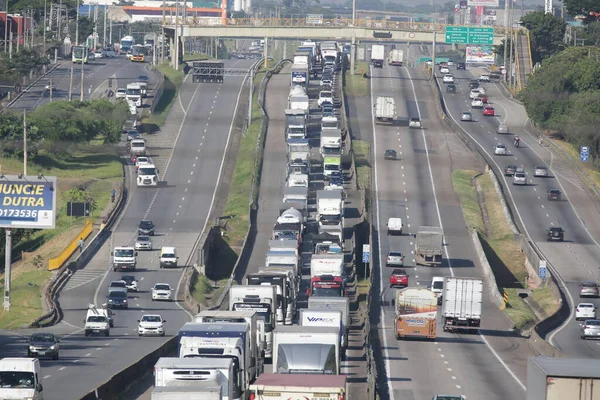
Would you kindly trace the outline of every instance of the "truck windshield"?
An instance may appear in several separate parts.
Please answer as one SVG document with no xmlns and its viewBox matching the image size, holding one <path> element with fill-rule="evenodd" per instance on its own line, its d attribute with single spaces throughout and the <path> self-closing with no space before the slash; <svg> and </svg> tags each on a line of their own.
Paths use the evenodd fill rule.
<svg viewBox="0 0 600 400">
<path fill-rule="evenodd" d="M 325 288 L 319 287 L 315 285 L 313 288 L 312 292 L 312 296 L 317 297 L 342 297 L 342 290 L 341 285 L 337 285 L 337 287 L 329 287 Z M 333 286 L 328 284 L 327 286 Z"/>
<path fill-rule="evenodd" d="M 335 129 L 338 128 L 338 124 L 337 119 L 334 121 L 322 121 L 321 127 L 326 129 L 329 128 Z"/>
<path fill-rule="evenodd" d="M 322 151 L 322 154 L 331 155 L 335 155 L 340 154 L 340 147 L 323 147 L 321 151 Z M 337 170 L 339 169 L 334 169 Z"/>
<path fill-rule="evenodd" d="M 18 389 L 22 388 L 29 389 L 34 389 L 34 372 L 18 371 L 0 371 L 0 388 L 13 388 Z"/>
<path fill-rule="evenodd" d="M 443 281 L 435 281 L 433 284 L 433 289 L 443 289 Z"/>
<path fill-rule="evenodd" d="M 319 220 L 322 224 L 327 225 L 337 225 L 341 223 L 341 215 L 320 215 Z"/>
<path fill-rule="evenodd" d="M 89 318 L 88 316 L 87 322 L 94 323 L 105 323 L 106 321 L 106 317 L 104 316 L 90 316 Z"/>
<path fill-rule="evenodd" d="M 156 169 L 154 168 L 145 168 L 143 167 L 139 169 L 139 175 L 156 175 Z"/>
<path fill-rule="evenodd" d="M 327 164 L 324 166 L 324 170 L 329 171 L 338 171 L 340 170 L 340 166 L 337 164 Z"/>
<path fill-rule="evenodd" d="M 141 89 L 137 88 L 139 89 L 127 89 L 126 94 L 129 95 L 133 96 L 137 96 L 141 95 Z"/>
<path fill-rule="evenodd" d="M 114 253 L 114 257 L 134 257 L 134 250 L 132 249 L 115 249 Z"/>
<path fill-rule="evenodd" d="M 144 148 L 145 146 L 145 142 L 138 142 L 132 141 L 131 143 L 131 147 L 134 148 Z"/>
</svg>

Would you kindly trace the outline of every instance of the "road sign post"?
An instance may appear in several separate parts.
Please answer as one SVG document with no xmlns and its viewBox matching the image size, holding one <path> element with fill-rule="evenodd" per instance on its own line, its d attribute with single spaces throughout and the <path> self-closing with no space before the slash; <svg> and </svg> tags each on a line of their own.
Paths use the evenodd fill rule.
<svg viewBox="0 0 600 400">
<path fill-rule="evenodd" d="M 364 265 L 364 276 L 366 279 L 367 275 L 367 265 L 370 264 L 370 245 L 368 244 L 363 244 L 362 251 L 362 261 Z"/>
<path fill-rule="evenodd" d="M 547 267 L 547 261 L 545 260 L 541 260 L 539 261 L 538 270 L 538 275 L 540 279 L 544 280 L 548 278 Z"/>
<path fill-rule="evenodd" d="M 447 26 L 445 29 L 445 43 L 453 44 L 474 45 L 493 45 L 494 39 L 494 28 L 490 27 L 477 27 L 455 26 Z"/>
<path fill-rule="evenodd" d="M 580 158 L 582 162 L 588 162 L 589 158 L 589 146 L 580 146 Z"/>
</svg>

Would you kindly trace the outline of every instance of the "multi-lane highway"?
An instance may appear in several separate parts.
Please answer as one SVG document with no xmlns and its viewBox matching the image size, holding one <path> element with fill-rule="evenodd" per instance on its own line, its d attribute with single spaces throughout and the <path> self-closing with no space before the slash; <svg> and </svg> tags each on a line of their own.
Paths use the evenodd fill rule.
<svg viewBox="0 0 600 400">
<path fill-rule="evenodd" d="M 182 266 L 195 256 L 192 252 L 197 238 L 204 228 L 209 211 L 214 201 L 215 189 L 220 178 L 225 150 L 229 141 L 233 116 L 241 89 L 242 77 L 226 77 L 224 83 L 195 85 L 188 78 L 181 89 L 178 102 L 183 109 L 183 116 L 179 125 L 174 150 L 161 174 L 163 183 L 159 189 L 132 187 L 126 208 L 113 233 L 112 239 L 106 242 L 94 258 L 81 272 L 91 269 L 103 269 L 104 275 L 90 276 L 89 280 L 62 293 L 60 299 L 65 315 L 63 322 L 49 330 L 66 335 L 61 344 L 61 358 L 57 361 L 42 361 L 42 367 L 45 399 L 78 398 L 162 344 L 166 338 L 138 338 L 137 333 L 137 321 L 143 313 L 160 313 L 167 322 L 167 336 L 174 335 L 183 324 L 191 319 L 178 302 L 151 302 L 150 289 L 156 283 L 169 283 L 176 294 L 182 275 Z M 89 303 L 102 304 L 105 300 L 110 282 L 130 273 L 115 273 L 110 267 L 110 248 L 114 245 L 133 245 L 139 221 L 144 218 L 153 220 L 156 226 L 156 235 L 153 239 L 155 251 L 139 252 L 137 271 L 133 274 L 138 278 L 139 292 L 129 295 L 129 310 L 116 310 L 115 325 L 109 337 L 85 337 L 81 328 Z M 163 246 L 177 246 L 180 268 L 170 270 L 158 268 L 158 249 Z M 236 67 L 249 67 L 253 61 L 236 61 Z M 133 170 L 129 166 L 127 180 L 132 183 Z"/>
<path fill-rule="evenodd" d="M 457 88 L 456 94 L 448 94 L 442 90 L 446 104 L 451 116 L 482 150 L 497 173 L 504 170 L 505 165 L 514 164 L 525 168 L 528 184 L 524 186 L 513 186 L 510 177 L 501 178 L 505 191 L 515 204 L 515 215 L 525 228 L 525 232 L 535 243 L 565 283 L 571 303 L 575 306 L 580 302 L 592 302 L 600 306 L 598 299 L 579 299 L 579 284 L 587 280 L 596 281 L 600 276 L 597 261 L 600 257 L 599 239 L 600 215 L 592 199 L 588 196 L 582 183 L 573 171 L 550 151 L 548 147 L 540 144 L 535 136 L 527 134 L 524 128 L 527 118 L 523 107 L 505 98 L 495 84 L 483 84 L 488 91 L 488 98 L 496 113 L 496 117 L 484 117 L 480 110 L 473 110 L 475 122 L 460 122 L 461 111 L 470 111 L 469 81 L 484 71 L 453 71 Z M 555 334 L 550 336 L 553 343 L 571 357 L 597 358 L 600 354 L 600 346 L 597 342 L 581 340 L 579 336 L 579 322 L 574 321 L 574 316 Z M 547 242 L 545 232 L 550 226 L 561 226 L 565 231 L 565 242 Z M 533 178 L 533 168 L 540 165 L 550 166 L 551 172 L 548 178 Z M 563 193 L 563 201 L 548 201 L 546 195 L 548 189 L 560 189 Z M 504 144 L 511 153 L 506 156 L 494 156 L 494 146 L 498 143 Z M 507 123 L 512 134 L 507 135 L 495 133 L 498 123 Z M 515 134 L 522 138 L 520 148 L 514 147 L 513 141 Z M 438 72 L 439 84 L 444 87 Z"/>
<path fill-rule="evenodd" d="M 457 334 L 443 333 L 438 328 L 438 337 L 434 342 L 418 341 L 396 341 L 394 329 L 394 309 L 391 305 L 394 291 L 389 289 L 388 281 L 392 268 L 385 268 L 384 260 L 389 250 L 396 250 L 405 253 L 410 286 L 428 286 L 433 276 L 459 276 L 482 277 L 473 246 L 464 222 L 458 200 L 451 183 L 451 168 L 464 168 L 466 160 L 470 157 L 451 133 L 445 131 L 436 114 L 431 86 L 417 69 L 384 65 L 383 69 L 371 69 L 372 101 L 379 95 L 391 95 L 395 98 L 398 115 L 405 118 L 420 117 L 423 122 L 424 130 L 410 129 L 406 126 L 389 126 L 373 124 L 374 173 L 376 198 L 375 221 L 378 236 L 381 294 L 381 309 L 380 330 L 383 358 L 386 374 L 383 387 L 389 388 L 389 399 L 407 398 L 412 399 L 430 398 L 436 394 L 463 394 L 470 398 L 522 398 L 524 393 L 525 365 L 522 358 L 527 356 L 528 348 L 524 340 L 508 337 L 508 321 L 486 294 L 483 308 L 482 331 L 472 334 Z M 411 253 L 414 243 L 414 235 L 420 225 L 443 226 L 445 235 L 445 259 L 441 268 L 416 266 Z M 385 227 L 389 217 L 401 217 L 405 224 L 405 233 L 401 236 L 385 236 Z M 396 149 L 401 160 L 384 160 L 385 149 Z M 505 350 L 518 347 L 519 356 Z"/>
<path fill-rule="evenodd" d="M 112 58 L 104 58 L 84 64 L 84 99 L 100 96 L 100 91 L 108 90 L 108 79 L 112 77 L 113 91 L 118 87 L 125 87 L 127 83 L 135 82 L 140 75 L 147 75 L 152 85 L 156 80 L 156 76 L 145 68 L 150 64 L 144 63 L 133 63 L 122 56 Z M 28 89 L 19 99 L 12 104 L 10 108 L 17 109 L 33 109 L 50 101 L 49 93 L 45 92 L 45 86 L 51 83 L 56 87 L 52 94 L 52 100 L 64 100 L 68 99 L 69 88 L 71 84 L 71 67 L 73 67 L 72 96 L 73 100 L 79 100 L 81 91 L 81 64 L 74 64 L 69 60 L 61 60 L 59 66 L 42 78 Z"/>
</svg>

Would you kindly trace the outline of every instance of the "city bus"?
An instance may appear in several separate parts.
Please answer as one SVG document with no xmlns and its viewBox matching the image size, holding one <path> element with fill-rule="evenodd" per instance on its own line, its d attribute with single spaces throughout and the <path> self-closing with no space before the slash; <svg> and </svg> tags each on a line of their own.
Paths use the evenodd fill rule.
<svg viewBox="0 0 600 400">
<path fill-rule="evenodd" d="M 121 51 L 127 53 L 127 51 L 131 50 L 131 48 L 135 43 L 135 41 L 133 37 L 131 36 L 124 36 L 121 40 Z"/>
<path fill-rule="evenodd" d="M 139 44 L 137 45 L 133 45 L 131 48 L 131 61 L 134 62 L 145 62 L 145 54 L 146 50 L 144 46 Z"/>
<path fill-rule="evenodd" d="M 87 47 L 83 46 L 74 46 L 72 49 L 72 62 L 75 63 L 82 63 L 87 64 L 88 62 L 88 56 L 89 50 Z"/>
</svg>

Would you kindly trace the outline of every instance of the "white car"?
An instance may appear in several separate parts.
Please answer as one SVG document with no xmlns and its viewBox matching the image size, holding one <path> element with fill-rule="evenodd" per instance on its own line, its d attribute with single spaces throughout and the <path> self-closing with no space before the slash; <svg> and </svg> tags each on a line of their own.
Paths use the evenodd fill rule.
<svg viewBox="0 0 600 400">
<path fill-rule="evenodd" d="M 481 74 L 478 79 L 480 81 L 490 82 L 490 75 L 488 74 Z"/>
<path fill-rule="evenodd" d="M 502 144 L 500 143 L 496 145 L 494 149 L 494 154 L 497 155 L 507 155 L 508 153 L 506 147 Z"/>
<path fill-rule="evenodd" d="M 434 276 L 432 279 L 429 289 L 432 291 L 437 299 L 437 304 L 440 305 L 442 304 L 443 290 L 444 281 L 444 277 L 438 277 Z"/>
<path fill-rule="evenodd" d="M 317 101 L 319 108 L 323 103 L 328 102 L 333 104 L 333 95 L 331 91 L 321 91 L 319 94 L 318 103 Z"/>
<path fill-rule="evenodd" d="M 161 315 L 150 314 L 146 314 L 139 320 L 138 329 L 138 336 L 151 335 L 156 335 L 165 336 L 165 330 L 164 325 L 166 321 L 162 319 Z"/>
<path fill-rule="evenodd" d="M 115 98 L 120 99 L 125 99 L 126 97 L 126 92 L 127 92 L 125 88 L 118 88 L 116 92 L 115 93 Z"/>
<path fill-rule="evenodd" d="M 440 72 L 443 74 L 448 74 L 450 73 L 450 69 L 448 67 L 444 66 L 440 68 Z"/>
<path fill-rule="evenodd" d="M 156 283 L 152 289 L 151 294 L 152 301 L 159 300 L 166 300 L 168 301 L 172 300 L 172 290 L 169 284 L 165 283 Z"/>
<path fill-rule="evenodd" d="M 103 57 L 103 53 L 101 52 L 95 52 L 94 55 L 95 59 L 102 59 Z"/>
<path fill-rule="evenodd" d="M 478 94 L 484 95 L 488 92 L 487 91 L 483 86 L 479 86 L 477 89 L 477 91 L 480 93 Z"/>
<path fill-rule="evenodd" d="M 445 74 L 443 77 L 443 83 L 454 83 L 454 79 L 452 75 L 450 74 Z"/>
<path fill-rule="evenodd" d="M 141 166 L 147 164 L 151 164 L 149 157 L 144 156 L 140 156 L 136 158 L 136 164 L 135 162 L 136 168 L 136 172 L 140 167 Z"/>
<path fill-rule="evenodd" d="M 410 118 L 409 123 L 409 128 L 414 128 L 419 129 L 422 127 L 421 120 L 418 118 Z"/>
<path fill-rule="evenodd" d="M 453 66 L 456 64 L 454 62 L 449 60 L 447 63 L 448 66 Z"/>
<path fill-rule="evenodd" d="M 328 78 L 322 78 L 320 82 L 320 86 L 324 87 L 325 86 L 329 86 L 331 89 L 332 85 L 332 79 Z"/>
<path fill-rule="evenodd" d="M 592 303 L 579 303 L 576 308 L 576 317 L 575 315 L 576 320 L 596 319 L 596 306 Z"/>
<path fill-rule="evenodd" d="M 483 106 L 483 102 L 481 98 L 477 97 L 471 100 L 471 107 L 474 108 L 482 108 Z"/>
<path fill-rule="evenodd" d="M 474 99 L 478 97 L 480 93 L 478 88 L 474 88 L 476 89 L 471 89 L 471 91 L 469 93 L 469 97 L 470 99 Z"/>
<path fill-rule="evenodd" d="M 472 115 L 472 113 L 468 112 L 462 112 L 461 115 L 461 121 L 469 121 L 469 122 L 473 120 Z"/>
<path fill-rule="evenodd" d="M 525 185 L 527 184 L 526 175 L 525 173 L 521 172 L 517 172 L 513 175 L 512 184 L 515 185 Z"/>
</svg>

